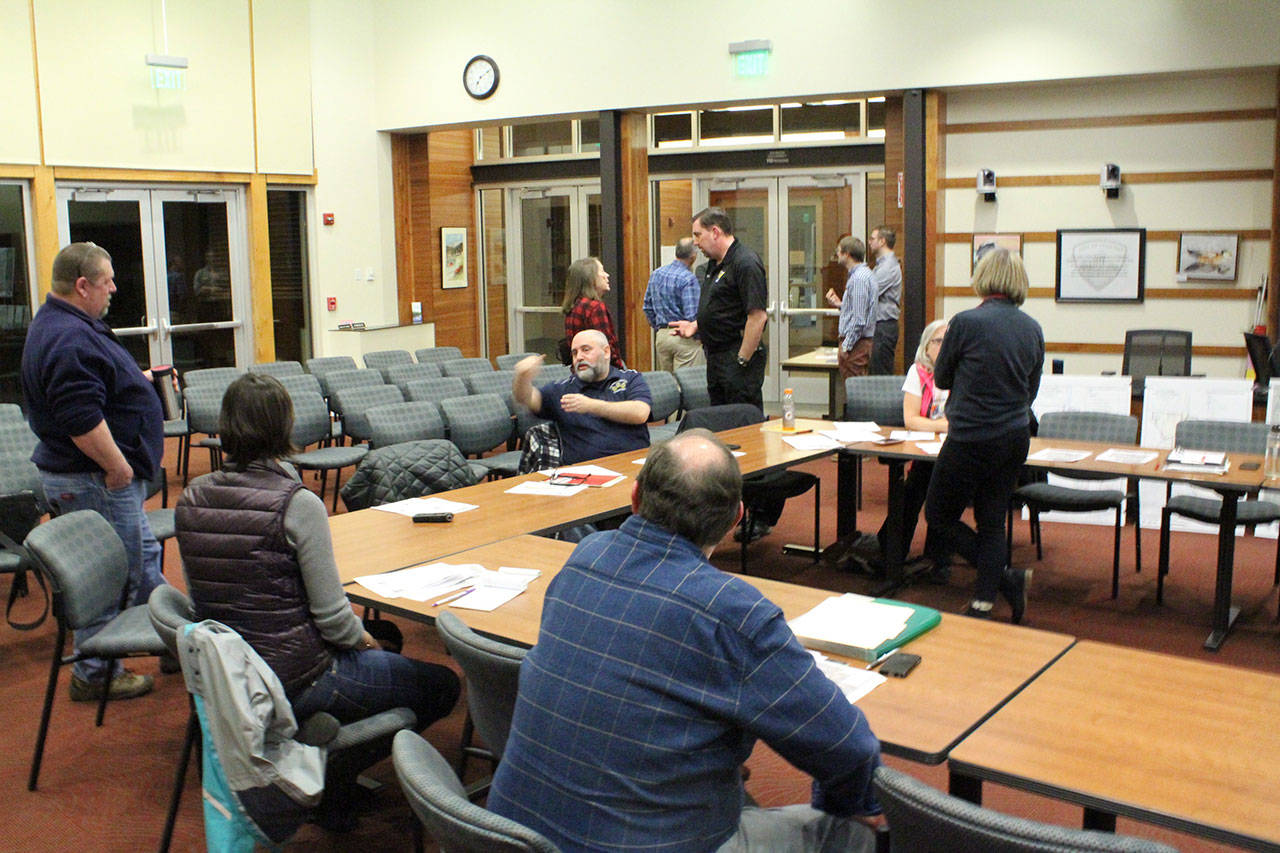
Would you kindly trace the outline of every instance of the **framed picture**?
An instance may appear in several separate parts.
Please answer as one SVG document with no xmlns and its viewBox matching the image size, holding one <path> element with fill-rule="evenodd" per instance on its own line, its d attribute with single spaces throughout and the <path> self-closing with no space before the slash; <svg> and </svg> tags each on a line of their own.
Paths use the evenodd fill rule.
<svg viewBox="0 0 1280 853">
<path fill-rule="evenodd" d="M 1146 228 L 1124 229 L 1082 229 L 1057 231 L 1056 300 L 1060 302 L 1142 302 L 1144 294 Z"/>
<path fill-rule="evenodd" d="M 1239 234 L 1181 233 L 1179 240 L 1177 271 L 1179 280 L 1198 280 L 1235 281 L 1237 277 L 1237 263 L 1239 239 Z"/>
<path fill-rule="evenodd" d="M 971 273 L 981 254 L 985 254 L 990 248 L 1002 248 L 1021 254 L 1022 235 L 1010 233 L 974 233 L 971 260 Z"/>
<path fill-rule="evenodd" d="M 441 231 L 442 287 L 446 289 L 465 288 L 468 282 L 467 273 L 467 232 L 465 227 L 443 227 Z"/>
</svg>

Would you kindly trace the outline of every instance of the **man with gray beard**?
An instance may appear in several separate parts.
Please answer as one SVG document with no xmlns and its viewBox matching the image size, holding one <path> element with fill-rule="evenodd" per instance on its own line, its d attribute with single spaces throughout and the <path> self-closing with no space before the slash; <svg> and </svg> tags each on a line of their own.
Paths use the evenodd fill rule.
<svg viewBox="0 0 1280 853">
<path fill-rule="evenodd" d="M 611 352 L 605 335 L 597 330 L 583 330 L 573 338 L 571 350 L 572 375 L 567 379 L 535 388 L 532 382 L 544 360 L 543 356 L 531 356 L 516 364 L 513 391 L 515 400 L 539 416 L 556 423 L 559 427 L 562 464 L 570 464 L 649 446 L 648 422 L 651 409 L 651 395 L 645 379 L 639 372 L 610 366 Z"/>
</svg>

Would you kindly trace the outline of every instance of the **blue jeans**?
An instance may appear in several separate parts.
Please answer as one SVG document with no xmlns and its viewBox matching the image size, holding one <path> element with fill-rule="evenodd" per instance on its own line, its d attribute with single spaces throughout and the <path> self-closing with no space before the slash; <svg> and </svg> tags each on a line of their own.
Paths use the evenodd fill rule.
<svg viewBox="0 0 1280 853">
<path fill-rule="evenodd" d="M 337 651 L 329 668 L 291 700 L 291 704 L 299 725 L 316 712 L 328 712 L 345 725 L 397 707 L 408 707 L 416 714 L 418 731 L 450 713 L 458 701 L 461 686 L 458 676 L 448 667 L 416 660 L 394 653 L 375 649 Z M 330 755 L 327 767 L 325 801 L 320 808 L 342 808 L 351 795 L 359 772 L 390 754 L 391 740 L 389 736 Z"/>
<path fill-rule="evenodd" d="M 152 590 L 165 582 L 162 571 L 162 551 L 149 526 L 143 507 L 147 483 L 136 479 L 123 489 L 107 490 L 103 473 L 58 473 L 40 470 L 42 482 L 49 504 L 60 515 L 79 510 L 93 510 L 105 517 L 122 541 L 128 562 L 128 603 L 132 605 L 145 604 Z M 76 676 L 87 681 L 100 681 L 107 677 L 109 661 L 93 658 L 77 662 L 72 669 Z M 113 607 L 92 623 L 75 632 L 75 647 L 94 635 L 119 612 Z"/>
</svg>

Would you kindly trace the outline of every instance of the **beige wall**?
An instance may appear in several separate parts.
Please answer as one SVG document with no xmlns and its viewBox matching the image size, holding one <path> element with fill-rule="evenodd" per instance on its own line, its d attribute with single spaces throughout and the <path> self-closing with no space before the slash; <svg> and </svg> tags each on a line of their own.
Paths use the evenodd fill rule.
<svg viewBox="0 0 1280 853">
<path fill-rule="evenodd" d="M 5 107 L 0 112 L 0 163 L 21 164 L 38 164 L 40 160 L 36 92 L 33 75 L 34 63 L 32 49 L 30 9 L 28 0 L 0 0 L 0 69 L 0 92 L 4 92 Z"/>
<path fill-rule="evenodd" d="M 944 192 L 945 232 L 1052 232 L 1062 228 L 1142 227 L 1151 231 L 1264 230 L 1271 228 L 1271 180 L 1194 181 L 1124 185 L 1119 199 L 1107 200 L 1097 185 L 1000 187 L 1001 177 L 1096 174 L 1107 161 L 1119 164 L 1124 172 L 1199 172 L 1226 169 L 1272 169 L 1276 126 L 1272 118 L 1250 121 L 1161 123 L 1047 130 L 998 129 L 988 133 L 949 134 L 946 140 L 946 177 L 972 181 L 980 167 L 996 171 L 998 192 L 996 203 L 984 203 L 971 184 Z M 1270 262 L 1266 239 L 1241 239 L 1237 282 L 1176 281 L 1177 239 L 1149 239 L 1146 248 L 1146 301 L 1139 304 L 1058 304 L 1051 298 L 1031 298 L 1025 308 L 1041 322 L 1049 342 L 1121 344 L 1126 328 L 1190 328 L 1194 345 L 1243 347 L 1241 332 L 1253 328 L 1253 300 L 1151 298 L 1176 289 L 1220 288 L 1224 291 L 1255 291 Z M 950 124 L 1038 119 L 1262 108 L 1275 109 L 1277 78 L 1274 69 L 1261 72 L 1168 76 L 1160 79 L 1027 85 L 949 92 L 946 115 Z M 1055 288 L 1056 244 L 1030 241 L 1023 249 L 1032 288 Z M 947 243 L 940 284 L 966 286 L 970 276 L 970 245 Z M 1088 373 L 1121 368 L 1120 355 L 1049 353 L 1065 359 L 1068 372 Z M 1242 358 L 1195 356 L 1192 370 L 1212 376 L 1242 376 Z M 948 316 L 975 304 L 972 297 L 949 297 L 940 310 Z"/>
<path fill-rule="evenodd" d="M 257 172 L 311 175 L 314 167 L 312 152 L 311 65 L 309 0 L 252 0 L 255 81 L 254 94 L 257 135 Z"/>
</svg>

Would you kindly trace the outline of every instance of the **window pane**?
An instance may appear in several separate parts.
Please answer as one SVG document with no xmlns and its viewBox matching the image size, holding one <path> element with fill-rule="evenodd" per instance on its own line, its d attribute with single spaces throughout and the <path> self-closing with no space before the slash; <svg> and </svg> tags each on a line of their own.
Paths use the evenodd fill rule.
<svg viewBox="0 0 1280 853">
<path fill-rule="evenodd" d="M 503 190 L 491 189 L 480 192 L 485 287 L 489 354 L 501 354 L 509 351 L 506 308 L 507 298 L 506 240 L 503 198 Z"/>
<path fill-rule="evenodd" d="M 692 147 L 692 114 L 687 112 L 660 114 L 653 115 L 654 131 L 654 137 L 653 144 L 655 148 L 685 148 Z"/>
<path fill-rule="evenodd" d="M 571 119 L 512 126 L 513 154 L 517 157 L 568 153 L 572 151 Z"/>
<path fill-rule="evenodd" d="M 703 145 L 738 145 L 774 142 L 773 107 L 764 106 L 700 111 L 700 140 Z"/>
<path fill-rule="evenodd" d="M 26 227 L 21 186 L 17 184 L 0 184 L 0 402 L 20 403 L 21 396 L 18 378 L 22 347 L 31 315 L 29 298 L 30 288 L 27 274 L 26 239 Z"/>
<path fill-rule="evenodd" d="M 586 152 L 598 152 L 600 149 L 600 126 L 599 119 L 581 119 L 580 126 L 581 151 Z"/>
<path fill-rule="evenodd" d="M 479 159 L 483 161 L 490 161 L 500 159 L 502 155 L 501 146 L 501 127 L 483 127 L 476 130 L 479 137 Z"/>
<path fill-rule="evenodd" d="M 275 359 L 301 361 L 311 357 L 308 309 L 309 305 L 308 253 L 306 244 L 305 193 L 297 190 L 268 190 L 267 197 Z"/>
<path fill-rule="evenodd" d="M 112 296 L 109 312 L 104 319 L 113 329 L 148 326 L 144 272 L 140 204 L 136 201 L 78 201 L 73 199 L 67 202 L 70 242 L 94 242 L 111 254 L 117 292 Z M 149 363 L 149 355 L 144 355 L 141 364 Z"/>
<path fill-rule="evenodd" d="M 867 136 L 883 138 L 885 130 L 885 102 L 883 98 L 869 99 L 867 103 Z"/>
<path fill-rule="evenodd" d="M 781 140 L 786 141 L 837 141 L 861 136 L 861 103 L 857 101 L 828 101 L 815 103 L 785 103 L 780 105 Z"/>
<path fill-rule="evenodd" d="M 231 279 L 226 204 L 177 201 L 163 201 L 165 253 L 169 279 L 170 322 L 174 324 L 228 321 L 232 320 Z"/>
</svg>

